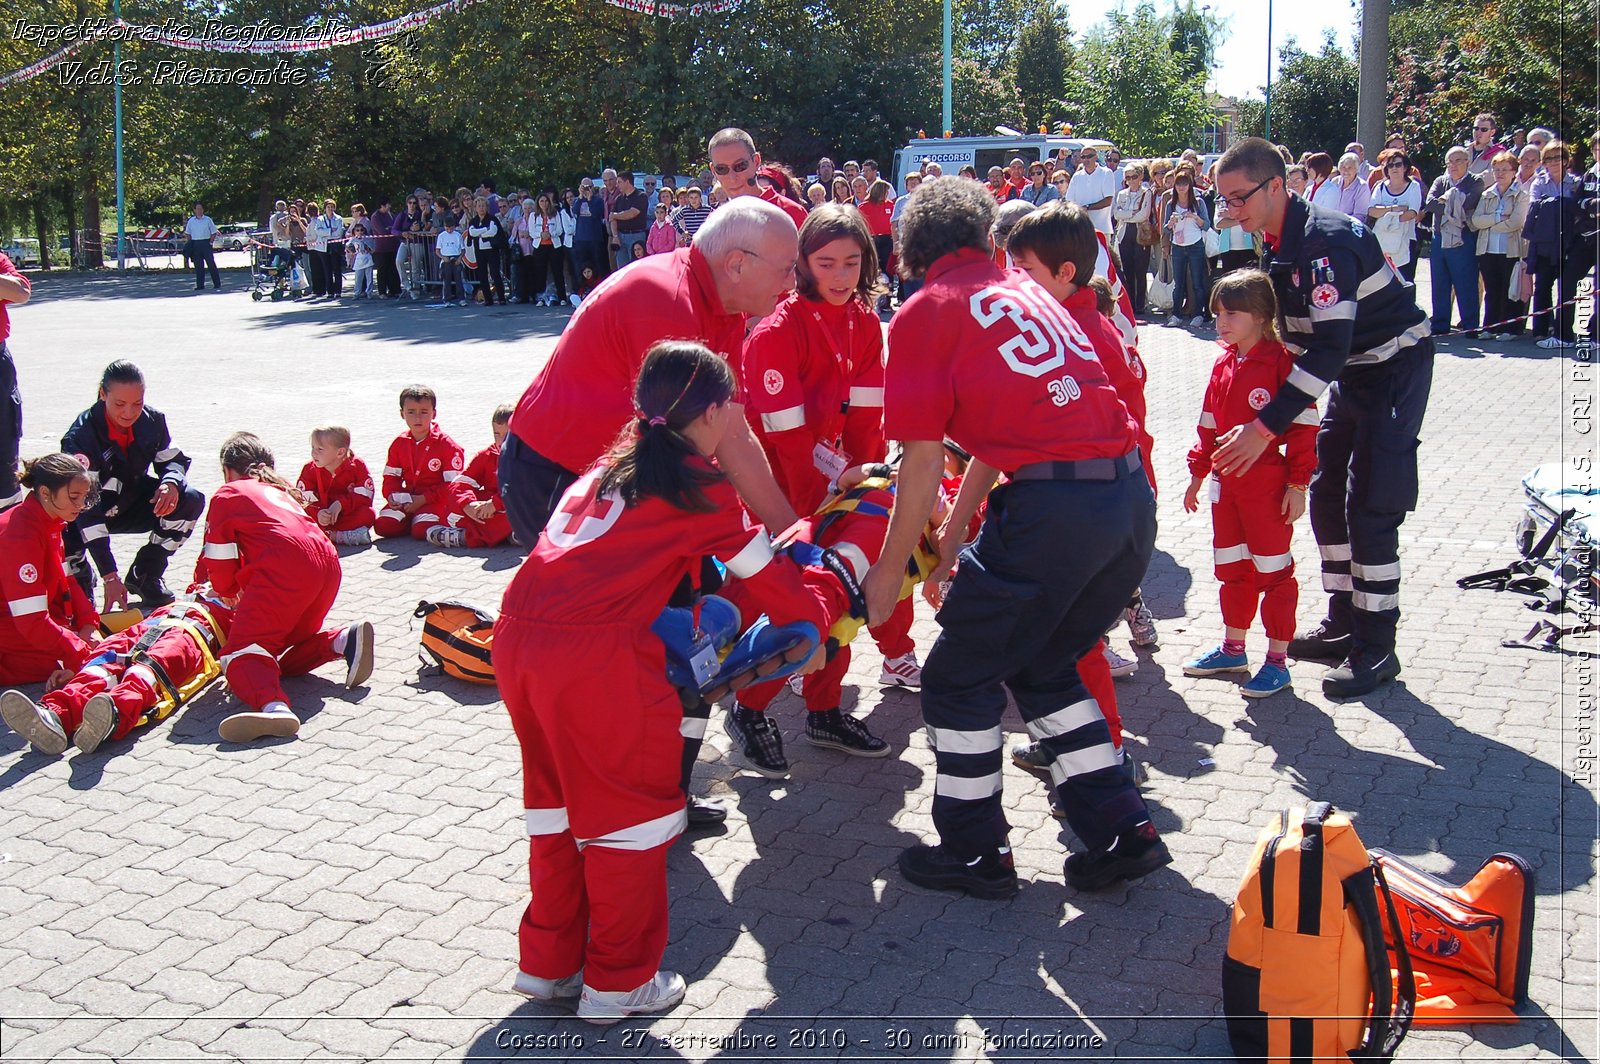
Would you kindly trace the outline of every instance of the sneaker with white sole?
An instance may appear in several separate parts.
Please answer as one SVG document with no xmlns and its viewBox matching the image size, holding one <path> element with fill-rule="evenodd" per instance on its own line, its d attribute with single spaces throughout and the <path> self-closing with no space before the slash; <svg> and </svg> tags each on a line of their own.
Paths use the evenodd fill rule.
<svg viewBox="0 0 1600 1064">
<path fill-rule="evenodd" d="M 332 543 L 339 546 L 369 546 L 372 542 L 372 532 L 369 526 L 345 530 L 337 530 L 330 533 L 330 538 Z"/>
<path fill-rule="evenodd" d="M 880 674 L 879 685 L 884 686 L 921 687 L 922 671 L 914 651 L 898 657 L 885 660 Z"/>
<path fill-rule="evenodd" d="M 1111 674 L 1114 678 L 1125 678 L 1133 675 L 1138 670 L 1138 662 L 1134 660 L 1123 658 L 1107 643 L 1103 649 L 1104 656 L 1109 667 Z"/>
<path fill-rule="evenodd" d="M 8 690 L 0 694 L 0 716 L 11 729 L 34 746 L 39 752 L 55 755 L 63 753 L 68 745 L 68 738 L 57 714 L 35 703 L 20 691 Z"/>
<path fill-rule="evenodd" d="M 1184 675 L 1194 677 L 1203 677 L 1234 673 L 1248 673 L 1249 669 L 1248 656 L 1244 653 L 1228 654 L 1220 644 L 1203 654 L 1184 663 L 1182 669 Z"/>
<path fill-rule="evenodd" d="M 798 674 L 790 676 L 786 682 L 787 687 L 793 694 L 803 697 L 804 691 L 804 677 Z"/>
<path fill-rule="evenodd" d="M 1202 328 L 1207 324 L 1204 315 L 1197 315 L 1193 317 L 1189 323 L 1190 327 L 1195 328 Z"/>
<path fill-rule="evenodd" d="M 579 998 L 583 990 L 583 971 L 581 968 L 577 973 L 561 979 L 552 980 L 534 976 L 518 971 L 513 984 L 513 990 L 536 1001 L 549 1002 L 557 1000 Z"/>
<path fill-rule="evenodd" d="M 346 643 L 343 656 L 347 664 L 346 689 L 354 689 L 367 681 L 373 672 L 375 635 L 373 624 L 364 621 L 346 628 Z"/>
<path fill-rule="evenodd" d="M 808 712 L 805 737 L 811 745 L 841 751 L 852 756 L 878 758 L 887 756 L 890 752 L 888 743 L 872 734 L 860 719 L 843 713 L 838 707 L 825 711 Z"/>
<path fill-rule="evenodd" d="M 102 692 L 91 697 L 84 705 L 80 725 L 72 736 L 74 744 L 81 753 L 93 753 L 106 739 L 114 729 L 118 719 L 118 713 L 110 694 Z"/>
<path fill-rule="evenodd" d="M 1011 751 L 1012 762 L 1018 767 L 1048 779 L 1050 766 L 1053 760 L 1038 741 L 1014 744 Z"/>
<path fill-rule="evenodd" d="M 1174 313 L 1167 318 L 1166 325 L 1170 327 L 1178 327 L 1183 324 L 1183 320 L 1178 314 Z"/>
<path fill-rule="evenodd" d="M 1155 646 L 1158 642 L 1158 634 L 1153 614 L 1141 599 L 1137 604 L 1126 607 L 1123 611 L 1123 619 L 1128 627 L 1132 643 L 1136 646 L 1146 647 Z"/>
<path fill-rule="evenodd" d="M 726 730 L 739 746 L 744 760 L 755 771 L 769 778 L 782 779 L 789 775 L 789 764 L 784 754 L 781 732 L 765 713 L 752 710 L 736 702 L 730 708 L 725 719 Z"/>
<path fill-rule="evenodd" d="M 300 721 L 293 711 L 286 707 L 282 709 L 266 710 L 255 710 L 234 714 L 224 719 L 219 726 L 219 737 L 226 742 L 243 744 L 264 738 L 285 738 L 297 735 L 300 727 Z"/>
<path fill-rule="evenodd" d="M 597 991 L 586 985 L 582 988 L 577 1009 L 578 1017 L 598 1026 L 615 1023 L 631 1015 L 662 1011 L 672 1008 L 682 1000 L 686 991 L 686 982 L 679 973 L 662 970 L 641 986 L 631 991 Z"/>
<path fill-rule="evenodd" d="M 428 529 L 426 533 L 426 539 L 429 544 L 443 548 L 460 548 L 465 546 L 465 534 L 463 529 L 440 524 Z"/>
</svg>

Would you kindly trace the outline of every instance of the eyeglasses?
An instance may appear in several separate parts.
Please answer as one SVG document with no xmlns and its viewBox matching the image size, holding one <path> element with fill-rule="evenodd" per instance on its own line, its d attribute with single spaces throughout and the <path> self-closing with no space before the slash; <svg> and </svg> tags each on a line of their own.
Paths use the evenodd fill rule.
<svg viewBox="0 0 1600 1064">
<path fill-rule="evenodd" d="M 1489 126 L 1475 126 L 1474 129 L 1479 132 L 1494 132 L 1496 127 Z"/>
<path fill-rule="evenodd" d="M 792 261 L 782 267 L 774 263 L 769 259 L 754 251 L 740 246 L 738 250 L 777 269 L 781 276 L 795 275 L 797 268 L 797 261 Z"/>
<path fill-rule="evenodd" d="M 1242 195 L 1236 196 L 1223 196 L 1224 201 L 1230 206 L 1236 208 L 1243 208 L 1250 198 L 1267 185 L 1273 178 L 1269 177 L 1256 185 L 1250 190 Z"/>
<path fill-rule="evenodd" d="M 712 164 L 711 169 L 718 176 L 727 176 L 731 174 L 743 174 L 753 166 L 754 162 L 752 158 L 744 158 L 731 165 Z"/>
<path fill-rule="evenodd" d="M 1406 170 L 1406 163 L 1395 161 L 1386 164 L 1386 169 L 1395 169 Z"/>
</svg>

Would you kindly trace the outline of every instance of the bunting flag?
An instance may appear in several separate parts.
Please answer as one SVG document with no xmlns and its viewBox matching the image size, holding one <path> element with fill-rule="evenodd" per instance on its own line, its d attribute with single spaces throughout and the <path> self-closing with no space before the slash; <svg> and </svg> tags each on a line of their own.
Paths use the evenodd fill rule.
<svg viewBox="0 0 1600 1064">
<path fill-rule="evenodd" d="M 30 65 L 0 75 L 0 88 L 25 82 L 50 71 L 86 45 L 108 38 L 166 46 L 191 51 L 204 51 L 240 55 L 271 55 L 308 53 L 351 44 L 370 44 L 417 30 L 442 15 L 456 12 L 483 0 L 448 0 L 381 23 L 350 27 L 336 22 L 307 27 L 276 27 L 263 23 L 247 26 L 232 26 L 210 21 L 199 30 L 170 20 L 162 26 L 133 24 L 123 19 L 109 19 L 73 27 L 79 39 Z M 693 9 L 710 8 L 710 4 L 692 4 Z"/>
<path fill-rule="evenodd" d="M 632 12 L 672 19 L 680 17 L 694 17 L 725 12 L 737 6 L 742 0 L 705 0 L 686 4 L 661 0 L 606 0 L 613 5 Z"/>
</svg>

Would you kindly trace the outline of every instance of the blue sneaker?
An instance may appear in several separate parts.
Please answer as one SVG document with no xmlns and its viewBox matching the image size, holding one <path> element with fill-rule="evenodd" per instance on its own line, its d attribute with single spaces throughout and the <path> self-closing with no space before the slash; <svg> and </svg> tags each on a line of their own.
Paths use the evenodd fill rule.
<svg viewBox="0 0 1600 1064">
<path fill-rule="evenodd" d="M 1249 671 L 1247 654 L 1242 653 L 1235 655 L 1226 654 L 1220 644 L 1202 655 L 1183 664 L 1183 675 L 1201 677 L 1232 673 L 1244 673 Z"/>
<path fill-rule="evenodd" d="M 1250 698 L 1265 698 L 1290 686 L 1291 680 L 1288 668 L 1266 662 L 1260 669 L 1241 689 L 1241 695 Z"/>
</svg>

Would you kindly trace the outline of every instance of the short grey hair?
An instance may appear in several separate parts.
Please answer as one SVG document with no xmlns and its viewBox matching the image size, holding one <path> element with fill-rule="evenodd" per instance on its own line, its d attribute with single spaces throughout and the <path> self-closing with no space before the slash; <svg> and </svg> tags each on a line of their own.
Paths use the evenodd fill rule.
<svg viewBox="0 0 1600 1064">
<path fill-rule="evenodd" d="M 696 233 L 694 243 L 708 259 L 716 260 L 736 249 L 747 249 L 757 246 L 768 233 L 769 227 L 786 226 L 790 232 L 796 231 L 793 222 L 780 208 L 755 196 L 744 196 L 731 199 L 713 211 Z"/>
<path fill-rule="evenodd" d="M 1359 156 L 1353 152 L 1348 151 L 1341 155 L 1336 166 L 1342 168 L 1347 164 L 1359 167 L 1361 160 Z"/>
<path fill-rule="evenodd" d="M 1037 208 L 1026 200 L 1014 199 L 1000 205 L 991 228 L 991 235 L 996 247 L 1001 250 L 1005 250 L 1012 231 L 1021 220 Z"/>
<path fill-rule="evenodd" d="M 1541 136 L 1547 141 L 1551 141 L 1558 139 L 1556 133 L 1549 129 L 1544 127 L 1536 127 L 1527 134 L 1528 140 L 1532 140 L 1537 136 Z"/>
<path fill-rule="evenodd" d="M 1459 157 L 1470 159 L 1470 152 L 1463 146 L 1458 145 L 1450 148 L 1445 154 L 1446 163 L 1453 158 Z"/>
<path fill-rule="evenodd" d="M 602 179 L 609 178 L 618 178 L 618 172 L 612 168 L 605 168 L 602 173 Z"/>
</svg>

